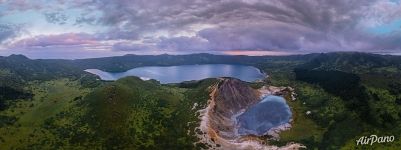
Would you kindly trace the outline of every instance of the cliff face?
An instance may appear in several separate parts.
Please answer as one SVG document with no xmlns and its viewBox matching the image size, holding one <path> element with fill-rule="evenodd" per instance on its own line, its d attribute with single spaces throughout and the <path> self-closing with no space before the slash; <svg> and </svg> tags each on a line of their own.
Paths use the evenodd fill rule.
<svg viewBox="0 0 401 150">
<path fill-rule="evenodd" d="M 244 82 L 240 80 L 232 78 L 223 78 L 218 84 L 215 88 L 211 95 L 210 111 L 207 115 L 209 116 L 209 124 L 210 128 L 216 132 L 220 137 L 227 139 L 233 139 L 237 137 L 234 130 L 235 125 L 233 121 L 233 117 L 241 111 L 245 110 L 250 106 L 260 101 L 260 93 L 256 90 L 250 87 Z"/>
</svg>

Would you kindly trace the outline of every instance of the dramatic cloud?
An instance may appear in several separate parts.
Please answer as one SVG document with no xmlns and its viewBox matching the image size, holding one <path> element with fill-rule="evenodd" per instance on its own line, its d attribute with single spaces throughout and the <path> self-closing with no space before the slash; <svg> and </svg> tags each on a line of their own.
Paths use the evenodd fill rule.
<svg viewBox="0 0 401 150">
<path fill-rule="evenodd" d="M 208 46 L 210 46 L 210 43 L 206 40 L 201 38 L 195 37 L 184 37 L 180 36 L 182 37 L 166 38 L 161 38 L 160 42 L 157 43 L 158 48 L 164 50 L 178 50 L 197 51 L 206 51 L 212 49 Z"/>
<path fill-rule="evenodd" d="M 154 51 L 154 46 L 147 45 L 143 44 L 139 44 L 124 42 L 120 42 L 122 43 L 117 43 L 112 46 L 112 49 L 116 51 L 136 51 L 151 50 L 153 49 Z"/>
<path fill-rule="evenodd" d="M 16 37 L 21 31 L 21 27 L 16 25 L 6 24 L 0 24 L 0 44 L 4 41 L 8 39 Z"/>
<path fill-rule="evenodd" d="M 216 51 L 282 51 L 294 53 L 303 52 L 354 51 L 377 52 L 401 52 L 401 4 L 396 0 L 371 0 L 367 1 L 355 0 L 219 0 L 154 0 L 150 1 L 138 0 L 120 0 L 116 1 L 106 0 L 60 0 L 49 2 L 42 0 L 35 1 L 19 0 L 4 0 L 0 6 L 5 11 L 0 13 L 0 22 L 24 23 L 20 16 L 30 17 L 25 11 L 35 11 L 43 15 L 35 21 L 29 20 L 25 22 L 28 26 L 27 30 L 33 32 L 14 41 L 10 45 L 23 45 L 27 48 L 31 47 L 62 46 L 64 50 L 70 46 L 98 44 L 105 45 L 103 50 L 112 52 L 171 51 L 184 51 L 193 52 Z M 52 28 L 53 33 L 41 35 L 36 26 L 47 26 L 48 24 L 60 26 Z M 0 40 L 17 35 L 12 32 L 0 32 Z M 71 40 L 71 35 L 76 35 L 76 40 Z M 37 28 L 29 30 L 29 24 Z M 76 30 L 63 31 L 68 28 Z M 17 13 L 22 14 L 16 18 Z"/>
<path fill-rule="evenodd" d="M 44 14 L 46 19 L 49 23 L 66 24 L 66 22 L 68 18 L 66 15 L 59 12 L 53 12 L 49 13 L 46 13 Z"/>
<path fill-rule="evenodd" d="M 82 33 L 74 34 L 76 33 L 70 33 L 66 34 L 39 36 L 36 36 L 31 38 L 27 38 L 16 42 L 13 45 L 16 47 L 42 47 L 61 46 L 65 46 L 86 45 L 90 45 L 97 44 L 98 42 L 96 38 L 91 35 L 86 34 Z"/>
<path fill-rule="evenodd" d="M 140 35 L 149 32 L 165 32 L 173 38 L 160 40 L 164 43 L 156 43 L 162 49 L 187 50 L 205 50 L 224 50 L 237 49 L 252 50 L 256 49 L 273 50 L 312 50 L 316 51 L 323 50 L 375 50 L 383 44 L 391 44 L 385 48 L 399 49 L 401 45 L 385 41 L 396 41 L 397 35 L 390 36 L 386 35 L 379 37 L 373 33 L 366 33 L 369 27 L 387 23 L 397 19 L 401 19 L 401 8 L 399 4 L 389 1 L 367 1 L 345 0 L 333 1 L 329 0 L 315 1 L 298 1 L 290 0 L 268 1 L 193 1 L 154 1 L 150 2 L 138 1 L 121 1 L 117 2 L 107 1 L 98 1 L 88 4 L 96 7 L 105 14 L 98 20 L 105 25 L 113 26 L 113 30 L 120 31 L 118 37 L 122 39 L 130 39 L 130 35 Z M 190 28 L 194 24 L 211 24 L 218 27 L 201 30 Z M 196 36 L 182 37 L 174 37 L 181 32 L 191 32 Z"/>
</svg>

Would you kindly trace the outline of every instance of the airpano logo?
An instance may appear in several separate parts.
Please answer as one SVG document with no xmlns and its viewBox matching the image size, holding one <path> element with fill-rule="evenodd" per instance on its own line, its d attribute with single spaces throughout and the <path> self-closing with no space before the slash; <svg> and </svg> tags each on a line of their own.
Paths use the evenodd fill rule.
<svg viewBox="0 0 401 150">
<path fill-rule="evenodd" d="M 363 136 L 357 140 L 356 141 L 357 145 L 368 145 L 368 144 L 372 145 L 376 143 L 389 143 L 394 141 L 395 139 L 395 137 L 393 136 L 383 136 L 371 135 L 369 136 Z"/>
</svg>

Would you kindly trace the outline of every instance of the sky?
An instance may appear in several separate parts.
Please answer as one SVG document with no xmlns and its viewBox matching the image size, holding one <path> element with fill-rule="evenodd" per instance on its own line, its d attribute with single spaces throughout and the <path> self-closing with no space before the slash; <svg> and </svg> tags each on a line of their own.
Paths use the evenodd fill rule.
<svg viewBox="0 0 401 150">
<path fill-rule="evenodd" d="M 0 55 L 22 54 L 32 58 L 61 58 L 70 59 L 115 56 L 130 54 L 176 54 L 207 53 L 233 55 L 283 55 L 343 51 L 354 51 L 393 54 L 401 54 L 401 0 L 234 0 L 0 0 Z"/>
</svg>

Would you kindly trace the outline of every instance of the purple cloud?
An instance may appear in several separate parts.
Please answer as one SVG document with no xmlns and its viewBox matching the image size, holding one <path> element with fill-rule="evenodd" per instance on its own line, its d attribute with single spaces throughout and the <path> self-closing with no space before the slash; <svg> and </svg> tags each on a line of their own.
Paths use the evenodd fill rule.
<svg viewBox="0 0 401 150">
<path fill-rule="evenodd" d="M 22 31 L 21 26 L 9 24 L 0 24 L 0 43 L 1 43 L 6 40 L 9 39 L 13 38 L 19 35 Z"/>
<path fill-rule="evenodd" d="M 117 51 L 143 51 L 150 50 L 154 49 L 154 46 L 142 44 L 137 44 L 126 42 L 119 42 L 121 43 L 117 43 L 112 46 L 112 50 Z"/>
<path fill-rule="evenodd" d="M 36 36 L 31 38 L 27 38 L 16 42 L 12 44 L 15 47 L 43 47 L 60 46 L 64 46 L 85 45 L 94 45 L 98 44 L 98 42 L 97 38 L 92 35 L 81 33 L 65 33 L 67 34 L 51 35 L 46 35 Z"/>
<path fill-rule="evenodd" d="M 139 38 L 146 33 L 160 30 L 175 33 L 182 31 L 193 31 L 196 36 L 184 36 L 162 37 L 160 41 L 154 43 L 160 49 L 184 51 L 186 50 L 279 50 L 296 51 L 300 50 L 313 51 L 321 51 L 356 50 L 365 51 L 383 49 L 399 50 L 401 46 L 398 42 L 398 32 L 391 35 L 376 35 L 365 32 L 365 27 L 373 24 L 372 19 L 382 23 L 388 22 L 388 20 L 401 19 L 400 5 L 395 3 L 379 1 L 367 1 L 345 0 L 333 1 L 329 0 L 315 1 L 295 1 L 291 0 L 269 1 L 203 1 L 193 2 L 176 0 L 171 2 L 159 1 L 144 2 L 140 1 L 124 1 L 115 2 L 100 0 L 89 4 L 106 13 L 98 21 L 107 26 L 112 26 L 113 33 L 120 33 L 114 38 L 133 39 L 130 35 Z M 195 24 L 210 24 L 216 27 L 198 30 L 190 28 Z"/>
<path fill-rule="evenodd" d="M 62 25 L 62 24 L 66 24 L 66 22 L 68 19 L 68 18 L 65 14 L 58 12 L 52 12 L 48 13 L 44 13 L 44 15 L 46 19 L 46 21 L 48 21 L 50 23 L 54 23 Z"/>
<path fill-rule="evenodd" d="M 78 46 L 85 47 L 92 45 L 100 47 L 104 50 L 118 52 L 141 51 L 186 51 L 193 52 L 243 50 L 301 52 L 352 51 L 390 51 L 397 52 L 401 51 L 401 29 L 391 29 L 389 33 L 384 34 L 372 32 L 371 28 L 401 20 L 401 4 L 386 0 L 371 0 L 367 1 L 353 0 L 310 0 L 306 1 L 294 0 L 254 0 L 250 1 L 238 0 L 227 1 L 223 0 L 204 0 L 198 1 L 176 0 L 154 0 L 150 1 L 134 0 L 121 0 L 117 1 L 103 0 L 64 0 L 47 3 L 41 0 L 36 1 L 16 0 L 3 3 L 8 13 L 29 10 L 34 10 L 45 14 L 42 19 L 53 25 L 59 25 L 71 21 L 76 28 L 76 33 L 37 34 L 29 38 L 11 42 L 13 47 L 42 47 L 61 46 L 65 49 L 74 49 Z M 0 42 L 18 35 L 18 30 L 0 26 L 4 31 L 0 31 Z M 84 25 L 102 26 L 94 32 L 86 33 L 85 28 L 79 28 Z"/>
<path fill-rule="evenodd" d="M 206 51 L 211 49 L 209 41 L 206 41 L 208 40 L 197 37 L 188 37 L 180 36 L 182 37 L 166 38 L 161 38 L 161 40 L 157 43 L 157 47 L 162 50 L 166 50 L 185 51 Z"/>
</svg>

